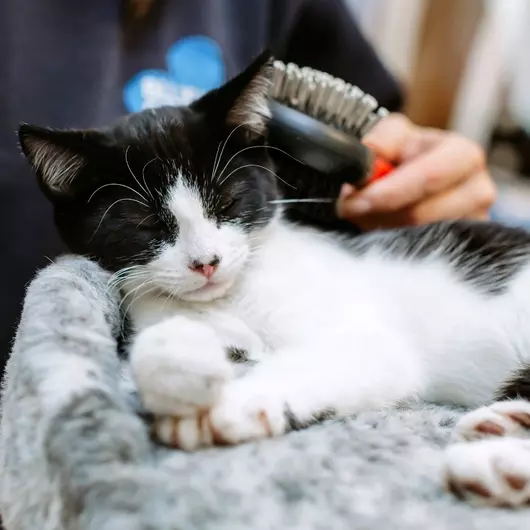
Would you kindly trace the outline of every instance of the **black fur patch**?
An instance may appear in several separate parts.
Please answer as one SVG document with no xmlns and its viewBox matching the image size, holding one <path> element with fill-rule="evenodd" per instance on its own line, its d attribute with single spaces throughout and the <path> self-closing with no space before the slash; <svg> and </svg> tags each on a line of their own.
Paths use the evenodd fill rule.
<svg viewBox="0 0 530 530">
<path fill-rule="evenodd" d="M 498 393 L 498 400 L 517 399 L 525 399 L 530 400 L 530 364 L 519 369 L 502 387 Z"/>
<path fill-rule="evenodd" d="M 284 416 L 286 420 L 287 426 L 287 431 L 301 430 L 308 427 L 313 424 L 320 423 L 328 419 L 331 419 L 336 416 L 336 412 L 332 409 L 325 409 L 318 413 L 315 413 L 310 421 L 302 422 L 299 420 L 287 403 L 286 403 L 284 407 Z"/>
<path fill-rule="evenodd" d="M 121 321 L 121 327 L 120 332 L 117 338 L 117 347 L 118 357 L 122 360 L 129 360 L 129 348 L 133 330 L 131 321 L 127 314 L 123 314 Z"/>
<path fill-rule="evenodd" d="M 235 347 L 227 347 L 227 356 L 229 360 L 235 363 L 240 364 L 244 364 L 249 362 L 248 352 L 243 349 Z"/>
<path fill-rule="evenodd" d="M 450 264 L 454 271 L 462 280 L 470 283 L 490 294 L 500 294 L 504 292 L 510 281 L 530 260 L 530 234 L 525 230 L 488 222 L 456 221 L 435 223 L 429 225 L 376 233 L 355 238 L 351 242 L 351 247 L 354 252 L 360 255 L 366 254 L 375 249 L 394 257 L 415 260 L 423 260 L 433 256 L 439 256 Z"/>
<path fill-rule="evenodd" d="M 127 266 L 146 264 L 156 257 L 162 245 L 174 243 L 179 236 L 177 222 L 168 205 L 168 193 L 179 180 L 198 190 L 208 216 L 219 224 L 232 222 L 248 232 L 265 225 L 271 220 L 278 206 L 270 201 L 278 198 L 279 191 L 265 136 L 257 132 L 255 110 L 246 104 L 255 100 L 253 91 L 267 89 L 266 81 L 258 81 L 270 75 L 268 56 L 262 55 L 246 70 L 220 88 L 209 93 L 188 107 L 163 107 L 125 116 L 107 129 L 57 130 L 24 124 L 18 129 L 22 150 L 34 167 L 40 187 L 53 204 L 56 224 L 63 240 L 71 251 L 94 259 L 113 273 Z M 250 132 L 245 122 L 247 112 L 254 118 L 254 126 Z"/>
</svg>

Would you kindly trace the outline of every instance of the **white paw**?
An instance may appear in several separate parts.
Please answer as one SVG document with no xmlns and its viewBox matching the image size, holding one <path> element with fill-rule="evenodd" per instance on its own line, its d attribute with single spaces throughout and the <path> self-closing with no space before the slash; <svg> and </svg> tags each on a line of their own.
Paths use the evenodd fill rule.
<svg viewBox="0 0 530 530">
<path fill-rule="evenodd" d="M 526 437 L 530 437 L 530 401 L 521 400 L 497 402 L 489 406 L 478 409 L 463 416 L 456 426 L 454 435 L 458 438 L 465 440 L 475 440 L 487 437 L 495 436 Z"/>
<path fill-rule="evenodd" d="M 517 507 L 530 503 L 530 441 L 513 438 L 503 438 L 456 444 L 447 448 L 445 467 L 445 477 L 447 488 L 459 497 L 478 505 L 503 506 Z"/>
<path fill-rule="evenodd" d="M 226 347 L 236 347 L 247 352 L 250 357 L 254 360 L 259 360 L 266 348 L 260 336 L 251 329 L 244 321 L 225 312 L 221 311 L 212 311 L 208 313 L 208 320 L 209 324 L 217 333 Z"/>
<path fill-rule="evenodd" d="M 177 317 L 152 326 L 139 333 L 131 350 L 131 369 L 137 384 L 140 396 L 146 409 L 155 414 L 167 414 L 183 416 L 196 414 L 198 409 L 210 408 L 217 400 L 223 386 L 233 375 L 233 367 L 226 357 L 225 347 L 214 330 L 203 324 L 183 317 Z"/>
<path fill-rule="evenodd" d="M 236 382 L 226 386 L 223 390 L 218 404 L 208 411 L 202 411 L 193 418 L 181 418 L 173 416 L 167 416 L 156 418 L 154 427 L 155 434 L 161 442 L 169 446 L 189 451 L 213 445 L 230 445 L 282 434 L 286 430 L 285 404 L 272 396 L 257 395 L 247 391 L 249 387 L 240 385 Z"/>
</svg>

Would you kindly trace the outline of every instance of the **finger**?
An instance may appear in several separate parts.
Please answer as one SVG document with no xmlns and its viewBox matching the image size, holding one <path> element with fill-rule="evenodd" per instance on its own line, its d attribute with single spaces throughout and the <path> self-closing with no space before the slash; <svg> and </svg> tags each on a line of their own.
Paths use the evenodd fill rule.
<svg viewBox="0 0 530 530">
<path fill-rule="evenodd" d="M 347 220 L 358 226 L 362 231 L 367 232 L 377 230 L 385 230 L 405 227 L 410 226 L 409 217 L 407 210 L 398 212 L 375 214 L 368 215 L 360 218 L 351 218 Z"/>
<path fill-rule="evenodd" d="M 466 219 L 469 219 L 479 221 L 489 221 L 490 219 L 490 209 L 488 208 L 489 209 L 482 210 L 475 212 L 474 212 L 468 216 L 466 216 Z"/>
<path fill-rule="evenodd" d="M 410 219 L 415 217 L 410 214 L 409 210 L 402 210 L 398 212 L 368 215 L 362 218 L 348 219 L 365 232 L 377 230 L 385 230 L 409 227 L 415 223 Z M 466 219 L 480 221 L 485 221 L 489 220 L 489 209 L 480 209 L 461 216 L 461 219 Z M 416 221 L 416 225 L 421 224 L 428 224 L 428 222 L 420 223 Z M 435 218 L 432 222 L 437 221 Z"/>
<path fill-rule="evenodd" d="M 408 209 L 408 225 L 421 225 L 441 220 L 464 219 L 483 219 L 496 198 L 496 189 L 487 171 L 476 174 L 462 184 L 434 196 Z"/>
<path fill-rule="evenodd" d="M 414 133 L 415 128 L 411 121 L 401 114 L 390 114 L 378 123 L 363 139 L 363 143 L 369 147 L 379 156 L 390 162 L 401 162 L 404 149 Z"/>
<path fill-rule="evenodd" d="M 485 168 L 485 161 L 483 152 L 479 146 L 468 140 L 456 135 L 450 134 L 435 148 L 402 165 L 396 169 L 384 179 L 374 182 L 356 195 L 356 201 L 348 201 L 349 215 L 361 215 L 370 212 L 389 212 L 396 211 L 420 202 L 428 197 L 454 186 L 475 172 Z"/>
<path fill-rule="evenodd" d="M 458 186 L 446 191 L 415 206 L 392 212 L 376 213 L 358 217 L 347 216 L 347 198 L 338 210 L 338 215 L 356 224 L 364 230 L 385 229 L 424 224 L 440 220 L 463 219 L 485 220 L 489 219 L 489 210 L 496 198 L 496 188 L 489 174 L 485 171 L 476 174 L 462 185 Z"/>
<path fill-rule="evenodd" d="M 443 141 L 447 134 L 447 132 L 442 130 L 431 128 L 416 128 L 415 133 L 411 136 L 411 140 L 404 147 L 401 157 L 402 163 L 413 159 L 435 148 Z"/>
</svg>

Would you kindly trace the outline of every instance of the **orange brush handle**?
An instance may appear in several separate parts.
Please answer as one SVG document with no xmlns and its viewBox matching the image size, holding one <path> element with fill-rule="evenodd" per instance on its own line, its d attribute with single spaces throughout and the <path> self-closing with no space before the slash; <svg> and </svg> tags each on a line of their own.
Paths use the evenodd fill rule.
<svg viewBox="0 0 530 530">
<path fill-rule="evenodd" d="M 381 179 L 385 177 L 395 169 L 395 166 L 389 162 L 379 157 L 376 157 L 373 164 L 372 172 L 368 179 L 368 184 Z"/>
</svg>

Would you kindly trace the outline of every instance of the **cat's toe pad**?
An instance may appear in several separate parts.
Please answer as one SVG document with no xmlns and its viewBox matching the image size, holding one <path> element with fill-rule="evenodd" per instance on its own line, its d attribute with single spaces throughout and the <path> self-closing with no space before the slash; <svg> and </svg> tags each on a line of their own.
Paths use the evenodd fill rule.
<svg viewBox="0 0 530 530">
<path fill-rule="evenodd" d="M 225 396 L 218 405 L 193 417 L 180 418 L 172 416 L 159 417 L 155 422 L 155 435 L 163 444 L 189 451 L 213 445 L 231 445 L 278 435 L 285 431 L 286 423 L 282 405 L 256 397 L 248 400 L 237 401 Z"/>
<path fill-rule="evenodd" d="M 445 474 L 446 485 L 456 496 L 477 505 L 506 506 L 514 507 L 526 505 L 530 502 L 530 441 L 511 438 L 503 438 L 456 444 L 448 448 L 446 453 Z"/>
<path fill-rule="evenodd" d="M 495 436 L 526 437 L 530 436 L 530 402 L 523 400 L 516 400 L 512 401 L 503 401 L 495 403 L 490 406 L 480 408 L 467 414 L 461 418 L 456 427 L 454 433 L 456 437 L 465 440 L 475 440 L 488 437 Z"/>
<path fill-rule="evenodd" d="M 180 326 L 172 319 L 146 329 L 138 335 L 131 351 L 131 366 L 143 404 L 147 410 L 156 414 L 179 415 L 195 414 L 198 410 L 211 407 L 217 402 L 222 388 L 233 376 L 233 368 L 226 355 L 226 349 L 213 330 L 199 323 L 186 321 Z"/>
</svg>

